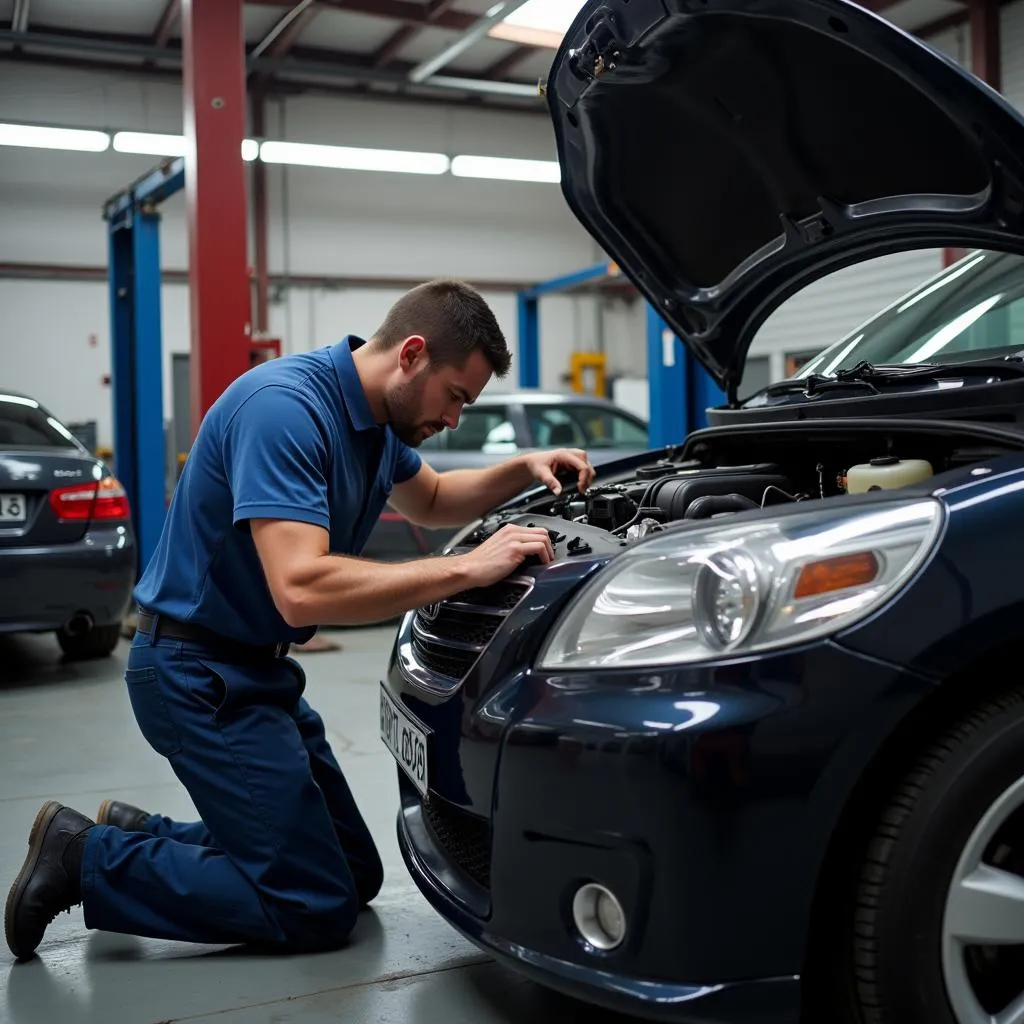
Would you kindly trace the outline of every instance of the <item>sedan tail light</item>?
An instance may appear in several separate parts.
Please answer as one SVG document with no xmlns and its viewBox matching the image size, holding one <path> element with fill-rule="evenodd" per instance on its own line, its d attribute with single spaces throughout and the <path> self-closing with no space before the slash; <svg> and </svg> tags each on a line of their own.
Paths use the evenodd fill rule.
<svg viewBox="0 0 1024 1024">
<path fill-rule="evenodd" d="M 81 484 L 52 490 L 49 495 L 50 504 L 60 520 L 127 520 L 130 514 L 129 504 L 125 490 L 116 478 L 107 477 L 96 483 Z"/>
</svg>

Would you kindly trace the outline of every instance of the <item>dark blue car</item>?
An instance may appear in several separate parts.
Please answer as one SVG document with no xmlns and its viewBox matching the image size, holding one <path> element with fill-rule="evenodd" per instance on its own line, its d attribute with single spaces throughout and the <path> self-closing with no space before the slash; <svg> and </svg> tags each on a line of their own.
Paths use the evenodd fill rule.
<svg viewBox="0 0 1024 1024">
<path fill-rule="evenodd" d="M 0 634 L 53 632 L 67 659 L 106 657 L 117 647 L 135 579 L 137 551 L 129 504 L 123 487 L 103 460 L 95 456 L 45 407 L 32 396 L 0 390 Z"/>
<path fill-rule="evenodd" d="M 603 0 L 586 4 L 557 53 L 546 90 L 569 207 L 719 382 L 729 401 L 681 444 L 603 465 L 590 492 L 531 490 L 455 536 L 446 553 L 455 558 L 508 521 L 549 528 L 557 561 L 408 614 L 400 624 L 381 692 L 381 734 L 399 762 L 399 840 L 409 871 L 434 908 L 472 941 L 543 984 L 628 1013 L 694 1024 L 1018 1024 L 1024 1020 L 1024 684 L 1016 658 L 1024 605 L 1024 120 L 997 95 L 937 52 L 859 7 L 836 0 Z M 737 402 L 745 356 L 757 328 L 792 293 L 836 269 L 902 249 L 967 248 L 969 255 L 823 352 L 798 375 Z"/>
</svg>

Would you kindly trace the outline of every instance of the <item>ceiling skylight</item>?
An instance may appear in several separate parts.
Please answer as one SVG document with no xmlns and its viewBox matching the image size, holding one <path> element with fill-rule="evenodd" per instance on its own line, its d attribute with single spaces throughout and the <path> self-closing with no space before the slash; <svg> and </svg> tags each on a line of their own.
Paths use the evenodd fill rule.
<svg viewBox="0 0 1024 1024">
<path fill-rule="evenodd" d="M 493 37 L 522 44 L 557 48 L 572 22 L 583 6 L 583 0 L 529 0 L 490 30 L 489 34 Z"/>
</svg>

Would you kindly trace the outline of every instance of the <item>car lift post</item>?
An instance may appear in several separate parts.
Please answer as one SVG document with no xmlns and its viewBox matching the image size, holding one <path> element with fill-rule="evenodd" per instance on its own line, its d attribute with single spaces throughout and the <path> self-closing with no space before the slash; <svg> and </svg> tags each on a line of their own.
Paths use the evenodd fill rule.
<svg viewBox="0 0 1024 1024">
<path fill-rule="evenodd" d="M 109 236 L 109 294 L 110 298 L 115 469 L 130 501 L 139 551 L 140 573 L 155 549 L 166 515 L 163 404 L 163 364 L 161 338 L 161 276 L 159 242 L 159 204 L 184 186 L 184 158 L 178 158 L 150 172 L 106 203 L 104 210 Z"/>
<path fill-rule="evenodd" d="M 652 305 L 647 304 L 647 339 L 649 406 L 649 442 L 652 448 L 679 443 L 691 432 L 707 426 L 706 409 L 724 404 L 727 398 L 710 375 L 690 353 Z"/>
<path fill-rule="evenodd" d="M 691 355 L 653 307 L 648 303 L 646 320 L 649 402 L 649 435 L 652 448 L 679 443 L 692 431 L 707 425 L 705 409 L 725 402 L 724 394 L 706 371 Z M 605 261 L 578 271 L 538 283 L 518 293 L 519 383 L 522 388 L 540 387 L 540 354 L 539 299 L 543 295 L 568 291 L 585 283 L 620 277 L 620 270 L 614 262 Z"/>
<path fill-rule="evenodd" d="M 535 388 L 540 386 L 540 353 L 539 298 L 546 294 L 567 291 L 591 281 L 618 276 L 618 268 L 611 261 L 605 261 L 588 268 L 536 284 L 518 293 L 518 332 L 519 336 L 518 355 L 520 368 L 519 383 L 522 388 Z"/>
<path fill-rule="evenodd" d="M 112 336 L 112 380 L 116 472 L 128 495 L 139 545 L 139 574 L 145 569 L 155 549 L 166 516 L 161 315 L 161 272 L 159 248 L 159 203 L 185 188 L 187 201 L 192 338 L 190 350 L 192 433 L 222 390 L 253 365 L 250 287 L 247 256 L 247 189 L 242 149 L 246 111 L 245 52 L 242 0 L 218 0 L 217 4 L 183 0 L 182 13 L 185 156 L 167 161 L 107 201 L 103 210 L 109 233 L 109 275 Z"/>
</svg>

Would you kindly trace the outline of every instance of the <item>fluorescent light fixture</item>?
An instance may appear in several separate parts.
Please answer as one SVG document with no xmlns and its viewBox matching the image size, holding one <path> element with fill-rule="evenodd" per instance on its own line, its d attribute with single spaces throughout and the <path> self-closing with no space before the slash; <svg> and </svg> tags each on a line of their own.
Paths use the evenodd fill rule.
<svg viewBox="0 0 1024 1024">
<path fill-rule="evenodd" d="M 449 170 L 450 162 L 446 154 L 423 152 L 354 148 L 329 145 L 320 145 L 274 141 L 266 141 L 260 145 L 260 157 L 263 162 L 329 168 L 437 175 L 444 174 Z"/>
<path fill-rule="evenodd" d="M 115 134 L 113 140 L 113 150 L 124 153 L 173 157 L 185 156 L 185 139 L 183 135 L 132 132 L 122 131 Z M 259 144 L 256 140 L 244 139 L 241 146 L 241 153 L 243 160 L 250 162 L 256 159 L 259 153 Z"/>
<path fill-rule="evenodd" d="M 557 161 L 549 161 L 465 155 L 458 155 L 452 161 L 451 171 L 454 176 L 519 181 L 555 183 L 560 182 L 560 168 Z"/>
<path fill-rule="evenodd" d="M 110 147 L 110 138 L 107 133 L 95 130 L 56 128 L 40 126 L 0 123 L 0 145 L 84 152 L 104 152 Z"/>
<path fill-rule="evenodd" d="M 562 38 L 583 6 L 583 0 L 530 0 L 489 31 L 492 37 L 524 44 L 557 48 Z"/>
<path fill-rule="evenodd" d="M 179 135 L 118 131 L 113 138 L 113 150 L 122 153 L 176 157 L 185 155 L 185 136 Z"/>
</svg>

